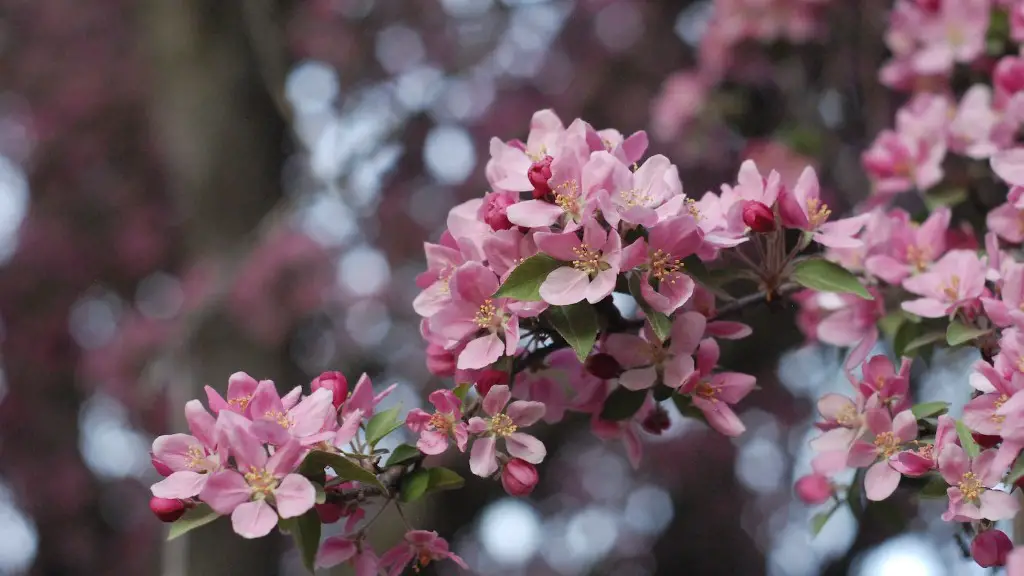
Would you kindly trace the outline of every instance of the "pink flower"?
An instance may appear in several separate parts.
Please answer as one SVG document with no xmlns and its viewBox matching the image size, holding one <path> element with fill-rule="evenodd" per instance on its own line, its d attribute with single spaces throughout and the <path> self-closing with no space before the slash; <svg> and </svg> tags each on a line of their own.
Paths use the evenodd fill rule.
<svg viewBox="0 0 1024 576">
<path fill-rule="evenodd" d="M 964 408 L 963 421 L 970 429 L 981 434 L 997 436 L 1001 434 L 1005 417 L 996 413 L 1013 396 L 1024 388 L 1024 374 L 1018 371 L 1013 371 L 1009 377 L 1005 377 L 986 361 L 980 361 L 975 364 L 975 373 L 971 374 L 970 382 L 973 387 L 983 393 L 970 400 Z"/>
<path fill-rule="evenodd" d="M 969 63 L 984 54 L 986 33 L 989 25 L 990 0 L 964 0 L 956 2 L 942 2 L 937 13 L 923 20 L 917 33 L 921 46 L 914 55 L 913 64 L 915 71 L 924 75 L 946 73 L 950 71 L 955 62 Z"/>
<path fill-rule="evenodd" d="M 612 227 L 618 226 L 620 221 L 650 227 L 657 223 L 662 218 L 678 211 L 685 199 L 682 194 L 682 187 L 676 167 L 663 155 L 652 156 L 633 172 L 622 162 L 607 152 L 595 152 L 583 169 L 584 192 L 596 196 L 601 207 L 603 216 Z"/>
<path fill-rule="evenodd" d="M 685 125 L 701 111 L 707 98 L 708 84 L 700 74 L 687 71 L 680 71 L 669 75 L 664 81 L 659 92 L 651 103 L 650 116 L 653 135 L 658 141 L 667 141 L 676 137 Z"/>
<path fill-rule="evenodd" d="M 519 458 L 512 458 L 505 465 L 502 470 L 501 482 L 503 487 L 507 493 L 513 496 L 520 497 L 530 494 L 536 486 L 539 480 L 538 472 L 534 465 Z"/>
<path fill-rule="evenodd" d="M 284 401 L 278 394 L 274 383 L 268 380 L 260 383 L 253 396 L 250 406 L 253 419 L 252 431 L 260 440 L 277 445 L 285 444 L 293 438 L 304 445 L 316 444 L 333 436 L 333 432 L 327 431 L 332 425 L 336 413 L 333 404 L 333 391 L 323 387 L 291 407 L 286 407 Z"/>
<path fill-rule="evenodd" d="M 414 432 L 419 434 L 417 448 L 425 454 L 431 455 L 441 454 L 447 450 L 449 437 L 454 437 L 459 450 L 465 452 L 468 436 L 466 425 L 462 420 L 461 408 L 461 401 L 449 390 L 436 390 L 429 395 L 429 400 L 434 406 L 436 410 L 434 414 L 429 414 L 421 409 L 416 408 L 410 411 L 406 419 L 406 425 Z"/>
<path fill-rule="evenodd" d="M 971 555 L 979 566 L 986 568 L 1006 565 L 1007 557 L 1014 548 L 1013 543 L 1007 535 L 1000 530 L 994 528 L 980 532 L 972 541 L 970 547 Z"/>
<path fill-rule="evenodd" d="M 889 461 L 890 465 L 896 470 L 905 476 L 918 477 L 937 469 L 939 457 L 946 445 L 957 443 L 957 435 L 955 427 L 955 420 L 946 414 L 939 416 L 935 440 L 933 444 L 921 443 L 915 448 L 902 451 Z"/>
<path fill-rule="evenodd" d="M 491 157 L 486 166 L 485 172 L 488 180 L 495 189 L 514 192 L 534 190 L 534 186 L 528 175 L 532 165 L 547 156 L 558 157 L 563 150 L 566 130 L 562 122 L 552 110 L 539 110 L 533 115 L 530 125 L 530 131 L 525 144 L 506 143 L 497 138 L 492 138 L 490 145 L 490 153 Z"/>
<path fill-rule="evenodd" d="M 1006 471 L 1004 466 L 998 465 L 997 450 L 985 450 L 972 460 L 966 454 L 962 448 L 954 444 L 947 444 L 939 457 L 939 470 L 945 480 L 950 486 L 947 491 L 949 502 L 948 510 L 942 516 L 945 521 L 967 522 L 973 520 L 987 519 L 996 521 L 1011 518 L 1017 513 L 1019 506 L 1018 500 L 1008 493 L 993 489 L 999 482 Z"/>
<path fill-rule="evenodd" d="M 903 445 L 917 438 L 917 420 L 909 410 L 898 413 L 895 418 L 890 417 L 888 408 L 875 408 L 865 412 L 865 421 L 873 439 L 870 443 L 863 440 L 857 441 L 851 448 L 848 459 L 848 466 L 861 468 L 870 465 L 866 475 L 864 484 L 867 498 L 874 501 L 883 500 L 891 495 L 898 486 L 901 475 L 890 463 L 890 459 L 900 451 Z"/>
<path fill-rule="evenodd" d="M 249 418 L 249 404 L 258 385 L 257 381 L 249 375 L 243 372 L 237 372 L 229 376 L 227 396 L 227 401 L 215 390 L 209 386 L 205 387 L 209 407 L 215 416 L 223 409 L 228 409 Z"/>
<path fill-rule="evenodd" d="M 981 299 L 986 314 L 995 325 L 1003 328 L 1013 326 L 1020 328 L 1024 327 L 1024 265 L 1011 261 L 1007 262 L 1000 274 L 1002 280 L 998 299 L 984 296 Z M 991 259 L 992 251 L 988 251 Z"/>
<path fill-rule="evenodd" d="M 958 107 L 956 114 L 948 126 L 949 148 L 971 158 L 982 159 L 989 157 L 1012 144 L 1018 127 L 1012 116 L 1007 116 L 993 108 L 991 89 L 986 85 L 976 84 L 965 93 Z"/>
<path fill-rule="evenodd" d="M 1007 572 L 1007 576 L 1024 576 L 1024 546 L 1016 546 L 1007 556 L 1006 560 Z M 1024 31 L 1024 22 L 1021 26 Z M 1024 16 L 1020 19 L 1024 21 Z M 1024 11 L 1023 7 L 1020 11 Z"/>
<path fill-rule="evenodd" d="M 216 422 L 197 399 L 185 404 L 185 415 L 193 435 L 180 434 L 164 435 L 154 440 L 152 448 L 153 459 L 172 471 L 166 478 L 150 487 L 154 496 L 166 499 L 182 499 L 194 497 L 201 492 L 211 473 L 221 469 L 222 455 L 217 453 Z"/>
<path fill-rule="evenodd" d="M 975 252 L 968 250 L 952 250 L 935 263 L 929 272 L 922 273 L 903 281 L 903 287 L 910 292 L 924 297 L 902 303 L 903 310 L 927 318 L 939 318 L 949 315 L 969 301 L 979 297 L 983 294 L 986 272 L 985 260 L 979 259 Z"/>
<path fill-rule="evenodd" d="M 912 360 L 908 358 L 903 358 L 898 373 L 889 358 L 883 355 L 876 355 L 867 361 L 862 367 L 862 377 L 858 386 L 861 394 L 866 398 L 877 395 L 878 399 L 894 412 L 899 412 L 909 407 L 909 377 Z"/>
<path fill-rule="evenodd" d="M 693 217 L 686 215 L 665 220 L 649 229 L 647 239 L 640 237 L 622 251 L 622 268 L 627 271 L 639 267 L 643 272 L 640 285 L 642 298 L 655 310 L 670 315 L 692 296 L 695 284 L 693 280 L 684 273 L 682 260 L 699 250 L 702 242 L 702 234 Z"/>
<path fill-rule="evenodd" d="M 865 262 L 865 268 L 872 274 L 891 284 L 900 284 L 906 277 L 926 271 L 933 261 L 945 252 L 946 244 L 946 236 L 951 217 L 951 211 L 945 207 L 939 207 L 919 226 L 911 223 L 908 214 L 903 211 L 894 211 L 890 215 L 890 232 L 883 253 L 868 257 Z"/>
<path fill-rule="evenodd" d="M 943 173 L 941 164 L 946 154 L 945 139 L 926 139 L 891 130 L 885 130 L 878 135 L 870 147 L 862 154 L 861 161 L 873 184 L 873 191 L 878 194 L 889 195 L 915 189 L 922 191 L 929 189 L 941 180 Z"/>
<path fill-rule="evenodd" d="M 273 456 L 268 458 L 265 448 L 249 429 L 249 422 L 230 412 L 223 412 L 220 417 L 227 418 L 225 433 L 231 452 L 240 471 L 222 470 L 211 475 L 200 495 L 201 499 L 220 515 L 231 514 L 234 531 L 245 538 L 257 538 L 267 535 L 277 524 L 279 518 L 299 517 L 315 505 L 315 488 L 305 477 L 291 472 L 298 467 L 304 454 L 300 443 L 293 441 L 278 447 Z"/>
<path fill-rule="evenodd" d="M 414 571 L 424 568 L 432 561 L 444 560 L 449 559 L 464 569 L 469 569 L 462 558 L 450 552 L 447 541 L 438 536 L 436 532 L 420 530 L 409 530 L 405 536 L 405 542 L 399 544 L 381 556 L 380 561 L 380 569 L 388 569 L 388 576 L 399 576 L 410 563 L 414 563 Z"/>
<path fill-rule="evenodd" d="M 711 427 L 724 435 L 732 437 L 738 436 L 745 431 L 745 427 L 731 407 L 752 391 L 756 383 L 755 378 L 751 375 L 733 372 L 712 373 L 718 362 L 720 354 L 718 344 L 714 339 L 706 338 L 700 344 L 696 352 L 696 377 L 691 377 L 681 389 L 684 394 L 689 394 L 695 406 L 702 411 Z"/>
<path fill-rule="evenodd" d="M 586 300 L 591 303 L 596 303 L 608 296 L 614 289 L 622 254 L 620 237 L 615 230 L 605 231 L 596 220 L 589 220 L 583 228 L 583 240 L 575 232 L 555 233 L 538 233 L 535 239 L 541 251 L 570 265 L 557 268 L 549 274 L 540 287 L 540 296 L 549 304 L 563 306 Z"/>
<path fill-rule="evenodd" d="M 877 293 L 874 300 L 866 300 L 854 295 L 822 292 L 815 294 L 813 301 L 807 301 L 809 306 L 816 306 L 821 315 L 814 329 L 814 334 L 820 341 L 834 346 L 845 347 L 854 346 L 868 338 L 877 339 L 877 321 L 884 315 L 883 300 Z"/>
<path fill-rule="evenodd" d="M 774 206 L 783 188 L 781 181 L 781 177 L 777 171 L 773 170 L 765 178 L 761 175 L 754 161 L 747 159 L 741 165 L 735 186 L 722 185 L 722 196 L 734 199 L 727 216 L 733 229 L 741 228 L 742 214 L 746 202 L 754 202 L 759 203 L 770 209 Z"/>
<path fill-rule="evenodd" d="M 446 231 L 442 236 L 439 244 L 424 243 L 424 247 L 428 269 L 417 277 L 416 283 L 423 291 L 416 296 L 413 302 L 413 307 L 417 314 L 423 317 L 430 317 L 440 311 L 450 300 L 450 279 L 455 270 L 467 260 L 450 231 Z"/>
<path fill-rule="evenodd" d="M 834 489 L 830 480 L 825 475 L 815 473 L 804 476 L 797 480 L 795 487 L 795 491 L 799 499 L 805 503 L 813 505 L 824 503 L 830 499 L 834 493 Z"/>
<path fill-rule="evenodd" d="M 542 228 L 561 224 L 567 230 L 575 229 L 582 222 L 590 220 L 597 205 L 592 189 L 584 178 L 589 174 L 583 170 L 590 154 L 585 152 L 563 154 L 556 157 L 551 163 L 550 194 L 543 199 L 538 199 L 523 201 L 508 207 L 506 214 L 512 224 L 529 228 Z M 578 141 L 585 147 L 586 143 L 580 135 Z"/>
<path fill-rule="evenodd" d="M 824 433 L 810 441 L 811 448 L 819 452 L 843 451 L 847 452 L 855 441 L 860 437 L 866 428 L 866 423 L 864 417 L 865 403 L 859 395 L 857 402 L 845 396 L 833 393 L 829 393 L 822 396 L 817 403 L 817 410 L 825 421 L 814 425 Z M 877 407 L 877 398 L 873 398 L 872 407 Z"/>
<path fill-rule="evenodd" d="M 747 200 L 743 203 L 742 212 L 742 222 L 755 233 L 764 234 L 772 232 L 777 228 L 774 214 L 769 207 L 759 202 Z"/>
<path fill-rule="evenodd" d="M 348 382 L 344 375 L 340 372 L 334 371 L 324 372 L 312 381 L 310 386 L 313 393 L 322 388 L 330 390 L 333 396 L 332 403 L 336 409 L 347 399 L 348 393 Z"/>
<path fill-rule="evenodd" d="M 608 335 L 603 348 L 624 368 L 617 381 L 628 390 L 644 390 L 653 386 L 661 373 L 663 383 L 674 390 L 687 383 L 695 373 L 694 353 L 701 342 L 706 326 L 706 319 L 698 312 L 687 312 L 674 317 L 668 346 L 660 342 L 649 327 L 645 325 L 644 338 L 624 333 L 613 333 Z"/>
<path fill-rule="evenodd" d="M 497 278 L 493 272 L 478 262 L 469 262 L 459 267 L 453 276 L 451 282 L 452 301 L 444 308 L 430 319 L 430 331 L 446 338 L 454 345 L 466 341 L 465 347 L 458 356 L 458 369 L 477 369 L 487 367 L 505 354 L 513 354 L 517 348 L 519 339 L 518 318 L 507 310 L 507 298 L 492 298 L 499 286 Z"/>
<path fill-rule="evenodd" d="M 345 536 L 334 536 L 326 539 L 321 543 L 317 553 L 315 565 L 319 568 L 329 568 L 347 562 L 353 567 L 355 576 L 380 576 L 380 561 L 365 540 L 357 541 Z"/>
<path fill-rule="evenodd" d="M 483 436 L 474 441 L 470 457 L 470 468 L 473 473 L 482 477 L 492 476 L 499 468 L 496 452 L 498 438 L 505 439 L 506 448 L 511 456 L 522 459 L 533 464 L 540 464 L 546 455 L 546 450 L 542 442 L 533 436 L 517 431 L 535 423 L 543 417 L 545 410 L 544 405 L 538 402 L 526 401 L 515 401 L 509 404 L 511 395 L 508 385 L 494 385 L 483 399 L 482 408 L 489 418 L 473 417 L 469 422 L 468 430 L 471 434 Z"/>
<path fill-rule="evenodd" d="M 393 384 L 374 396 L 373 389 L 373 385 L 368 375 L 364 373 L 361 376 L 349 397 L 342 406 L 340 414 L 344 417 L 358 411 L 363 417 L 368 418 L 373 415 L 378 404 L 389 395 L 396 388 L 397 384 Z"/>
<path fill-rule="evenodd" d="M 862 246 L 863 241 L 853 238 L 867 222 L 869 214 L 854 217 L 831 222 L 827 222 L 831 212 L 826 204 L 822 203 L 820 197 L 820 188 L 814 168 L 807 167 L 804 171 L 791 191 L 784 189 L 780 195 L 779 206 L 783 224 L 788 227 L 812 232 L 814 240 L 825 246 L 836 248 L 849 248 Z"/>
<path fill-rule="evenodd" d="M 480 208 L 480 219 L 483 221 L 495 231 L 503 230 L 507 230 L 513 227 L 507 216 L 507 208 L 517 202 L 516 194 L 509 192 L 492 192 L 485 195 Z"/>
</svg>

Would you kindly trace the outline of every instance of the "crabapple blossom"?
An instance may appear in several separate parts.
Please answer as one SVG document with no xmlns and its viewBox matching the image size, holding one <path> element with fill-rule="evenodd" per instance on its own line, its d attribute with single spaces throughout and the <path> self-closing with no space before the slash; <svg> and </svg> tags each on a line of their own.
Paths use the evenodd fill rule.
<svg viewBox="0 0 1024 576">
<path fill-rule="evenodd" d="M 535 423 L 543 417 L 546 407 L 539 402 L 517 400 L 510 403 L 511 393 L 507 385 L 494 385 L 483 399 L 482 408 L 488 418 L 476 416 L 470 419 L 468 425 L 468 433 L 478 436 L 473 443 L 470 456 L 470 468 L 473 473 L 482 477 L 492 476 L 499 468 L 497 453 L 497 439 L 504 439 L 506 449 L 512 457 L 519 458 L 533 464 L 540 464 L 546 455 L 546 450 L 542 442 L 531 435 L 518 431 Z"/>
<path fill-rule="evenodd" d="M 952 250 L 937 261 L 929 271 L 919 274 L 904 281 L 902 286 L 910 292 L 923 297 L 918 299 L 903 302 L 902 309 L 926 318 L 937 318 L 946 316 L 970 301 L 983 295 L 986 265 L 972 250 Z"/>
<path fill-rule="evenodd" d="M 417 448 L 425 454 L 432 455 L 440 454 L 447 450 L 449 438 L 453 437 L 459 450 L 465 451 L 468 439 L 466 424 L 462 421 L 461 402 L 450 390 L 436 390 L 430 394 L 429 401 L 435 406 L 435 414 L 429 414 L 420 409 L 412 409 L 407 417 L 406 424 L 414 432 L 419 434 Z"/>
<path fill-rule="evenodd" d="M 865 422 L 872 437 L 872 441 L 859 440 L 850 449 L 848 464 L 853 467 L 870 466 L 865 477 L 864 486 L 869 500 L 884 500 L 895 491 L 900 481 L 901 475 L 891 464 L 891 460 L 906 444 L 917 438 L 917 420 L 910 411 L 903 411 L 891 417 L 887 408 L 875 408 L 865 412 Z"/>
<path fill-rule="evenodd" d="M 999 463 L 996 450 L 985 450 L 971 460 L 960 446 L 948 443 L 939 456 L 939 470 L 943 478 L 950 486 L 947 491 L 949 499 L 949 508 L 942 516 L 945 521 L 964 521 L 985 519 L 992 520 L 1000 520 L 1013 517 L 1019 510 L 1019 501 L 1008 493 L 994 489 L 1006 471 Z"/>
<path fill-rule="evenodd" d="M 432 561 L 451 560 L 464 569 L 469 569 L 463 559 L 450 551 L 446 540 L 438 536 L 436 532 L 421 530 L 411 530 L 405 534 L 405 541 L 386 552 L 380 558 L 380 568 L 387 571 L 388 576 L 399 576 L 409 564 L 413 564 L 416 571 L 429 565 Z"/>
</svg>

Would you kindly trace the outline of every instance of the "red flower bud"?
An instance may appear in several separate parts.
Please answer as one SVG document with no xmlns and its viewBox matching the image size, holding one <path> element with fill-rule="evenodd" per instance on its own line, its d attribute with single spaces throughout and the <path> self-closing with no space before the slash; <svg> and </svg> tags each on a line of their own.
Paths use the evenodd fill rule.
<svg viewBox="0 0 1024 576">
<path fill-rule="evenodd" d="M 168 523 L 174 522 L 182 516 L 187 508 L 184 502 L 178 499 L 171 499 L 152 497 L 150 501 L 150 510 L 162 521 Z"/>
<path fill-rule="evenodd" d="M 999 60 L 994 69 L 993 76 L 993 83 L 998 90 L 1006 94 L 1011 95 L 1024 90 L 1024 59 L 1016 56 L 1006 56 Z"/>
<path fill-rule="evenodd" d="M 535 466 L 523 460 L 517 458 L 513 458 L 503 467 L 501 478 L 502 485 L 508 494 L 519 497 L 528 495 L 533 491 L 539 480 L 538 472 Z"/>
<path fill-rule="evenodd" d="M 805 503 L 814 505 L 826 502 L 831 496 L 833 492 L 833 488 L 831 483 L 828 478 L 820 474 L 809 474 L 798 479 L 795 485 L 795 491 L 799 499 Z"/>
<path fill-rule="evenodd" d="M 984 449 L 993 448 L 1002 440 L 1001 436 L 995 436 L 976 433 L 972 433 L 972 436 L 977 444 Z"/>
<path fill-rule="evenodd" d="M 160 475 L 166 477 L 174 472 L 168 466 L 158 459 L 151 452 L 151 462 L 153 466 Z"/>
<path fill-rule="evenodd" d="M 534 199 L 541 199 L 548 195 L 551 191 L 548 182 L 552 176 L 551 165 L 553 158 L 550 156 L 546 156 L 540 160 L 534 162 L 528 170 L 527 175 L 529 180 L 534 187 L 533 196 Z"/>
<path fill-rule="evenodd" d="M 760 233 L 768 233 L 776 230 L 776 223 L 774 215 L 771 208 L 760 202 L 748 200 L 743 204 L 742 213 L 742 219 L 745 225 L 755 232 Z"/>
<path fill-rule="evenodd" d="M 478 215 L 495 231 L 512 229 L 513 225 L 509 220 L 507 216 L 507 208 L 513 205 L 518 201 L 515 193 L 501 193 L 493 192 L 486 194 L 479 209 Z"/>
<path fill-rule="evenodd" d="M 593 375 L 604 380 L 615 378 L 622 374 L 623 370 L 618 361 L 612 356 L 606 353 L 600 353 L 590 356 L 586 361 L 585 366 L 588 371 Z"/>
<path fill-rule="evenodd" d="M 654 435 L 659 435 L 670 427 L 671 421 L 667 411 L 659 405 L 642 421 L 642 428 L 647 432 Z"/>
<path fill-rule="evenodd" d="M 428 344 L 426 350 L 426 363 L 428 371 L 432 374 L 442 377 L 449 377 L 455 375 L 456 365 L 456 359 L 453 353 L 440 345 L 434 344 Z"/>
<path fill-rule="evenodd" d="M 332 371 L 323 373 L 311 382 L 311 389 L 314 393 L 321 388 L 325 388 L 333 392 L 333 405 L 337 408 L 347 399 L 348 393 L 348 383 L 346 377 L 340 372 Z"/>
<path fill-rule="evenodd" d="M 481 397 L 485 396 L 494 385 L 507 383 L 509 377 L 507 372 L 493 369 L 487 369 L 479 374 L 475 383 L 476 390 Z"/>
<path fill-rule="evenodd" d="M 1005 533 L 996 529 L 991 529 L 980 533 L 974 538 L 971 544 L 971 554 L 977 564 L 984 568 L 1001 566 L 1005 565 L 1007 556 L 1013 549 L 1013 543 Z"/>
<path fill-rule="evenodd" d="M 345 516 L 345 510 L 343 507 L 333 503 L 314 504 L 318 516 L 323 524 L 331 524 L 336 522 Z"/>
</svg>

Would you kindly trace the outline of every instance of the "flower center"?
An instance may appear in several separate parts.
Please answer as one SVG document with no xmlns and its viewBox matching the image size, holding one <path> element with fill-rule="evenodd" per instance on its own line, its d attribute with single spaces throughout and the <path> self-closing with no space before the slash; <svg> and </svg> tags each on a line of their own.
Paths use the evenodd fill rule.
<svg viewBox="0 0 1024 576">
<path fill-rule="evenodd" d="M 961 492 L 963 497 L 965 500 L 976 501 L 979 499 L 980 495 L 984 489 L 980 480 L 973 472 L 966 472 L 957 486 Z"/>
<path fill-rule="evenodd" d="M 651 203 L 654 199 L 652 195 L 648 193 L 635 188 L 620 192 L 620 195 L 624 204 L 628 207 L 646 206 Z"/>
<path fill-rule="evenodd" d="M 847 405 L 840 410 L 836 417 L 836 422 L 844 427 L 850 427 L 857 422 L 857 411 L 853 406 Z"/>
<path fill-rule="evenodd" d="M 928 260 L 925 251 L 917 246 L 912 244 L 907 247 L 906 254 L 906 261 L 913 266 L 918 273 L 923 272 L 927 267 Z"/>
<path fill-rule="evenodd" d="M 603 269 L 600 251 L 591 250 L 589 246 L 585 243 L 581 243 L 579 247 L 574 247 L 572 250 L 576 257 L 572 264 L 574 268 L 584 272 L 590 276 L 594 276 Z"/>
<path fill-rule="evenodd" d="M 259 497 L 265 497 L 271 493 L 278 483 L 274 475 L 265 469 L 260 469 L 250 466 L 250 470 L 243 476 L 249 485 L 252 495 Z"/>
<path fill-rule="evenodd" d="M 547 148 L 545 144 L 542 144 L 539 149 L 539 153 L 532 153 L 527 150 L 523 151 L 529 159 L 534 163 L 542 161 L 547 154 Z"/>
<path fill-rule="evenodd" d="M 694 217 L 698 222 L 702 216 L 699 209 L 696 201 L 691 198 L 686 198 L 686 208 L 690 215 Z"/>
<path fill-rule="evenodd" d="M 452 417 L 448 414 L 437 412 L 430 416 L 428 424 L 439 432 L 450 433 L 453 427 L 454 422 Z"/>
<path fill-rule="evenodd" d="M 651 275 L 660 281 L 667 281 L 671 283 L 675 282 L 675 277 L 678 272 L 683 266 L 682 262 L 661 249 L 656 249 L 650 256 L 650 265 Z"/>
<path fill-rule="evenodd" d="M 205 453 L 201 447 L 193 445 L 188 448 L 187 455 L 188 459 L 186 465 L 189 469 L 206 468 L 204 460 L 205 460 Z"/>
<path fill-rule="evenodd" d="M 995 414 L 995 411 L 999 409 L 1009 400 L 1009 396 L 1005 394 L 1001 394 L 998 399 L 994 402 L 993 407 L 993 413 L 990 419 L 998 424 L 1002 424 L 1005 420 L 1006 416 Z"/>
<path fill-rule="evenodd" d="M 252 394 L 233 398 L 228 401 L 229 406 L 233 406 L 237 407 L 239 411 L 244 411 L 248 406 L 252 399 Z"/>
<path fill-rule="evenodd" d="M 819 198 L 809 198 L 807 201 L 807 212 L 809 224 L 812 229 L 820 226 L 827 221 L 832 211 L 828 208 L 827 204 L 821 203 Z"/>
<path fill-rule="evenodd" d="M 891 456 L 899 450 L 899 442 L 892 431 L 888 431 L 877 435 L 874 440 L 874 444 L 878 452 L 882 457 L 887 458 Z"/>
<path fill-rule="evenodd" d="M 916 451 L 918 455 L 924 458 L 931 460 L 935 459 L 934 449 L 934 445 L 930 444 L 922 444 Z"/>
<path fill-rule="evenodd" d="M 269 411 L 264 414 L 264 416 L 277 422 L 283 429 L 290 429 L 294 424 L 293 420 L 287 413 L 279 411 Z"/>
<path fill-rule="evenodd" d="M 700 397 L 713 402 L 717 402 L 717 398 L 718 390 L 709 383 L 705 381 L 701 381 L 697 386 L 695 390 L 695 394 Z"/>
<path fill-rule="evenodd" d="M 417 554 L 416 563 L 412 566 L 412 570 L 416 573 L 420 573 L 421 569 L 427 567 L 433 559 L 433 555 L 427 549 L 421 549 Z"/>
<path fill-rule="evenodd" d="M 479 308 L 474 318 L 475 323 L 481 328 L 488 328 L 493 327 L 496 323 L 497 309 L 494 305 L 492 299 L 486 299 Z"/>
<path fill-rule="evenodd" d="M 455 269 L 455 268 L 451 266 L 447 266 L 441 270 L 438 280 L 441 282 L 441 290 L 442 294 L 450 294 L 450 281 Z"/>
<path fill-rule="evenodd" d="M 579 187 L 576 180 L 570 180 L 558 185 L 554 190 L 554 194 L 555 204 L 559 206 L 563 211 L 571 215 L 575 215 L 579 213 L 580 209 L 579 202 Z"/>
<path fill-rule="evenodd" d="M 490 422 L 490 431 L 497 436 L 502 437 L 506 437 L 517 431 L 518 427 L 509 416 L 501 412 L 493 417 Z"/>
<path fill-rule="evenodd" d="M 960 277 L 957 275 L 952 275 L 949 280 L 949 283 L 943 287 L 943 294 L 950 300 L 957 300 L 960 288 Z"/>
</svg>

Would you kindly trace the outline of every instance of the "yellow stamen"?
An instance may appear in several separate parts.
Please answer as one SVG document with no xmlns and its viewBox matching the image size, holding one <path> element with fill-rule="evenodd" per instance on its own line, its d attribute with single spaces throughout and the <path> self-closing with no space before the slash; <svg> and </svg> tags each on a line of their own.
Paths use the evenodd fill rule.
<svg viewBox="0 0 1024 576">
<path fill-rule="evenodd" d="M 490 431 L 497 436 L 502 437 L 506 437 L 517 431 L 518 427 L 509 416 L 501 412 L 493 417 L 490 422 Z"/>
<path fill-rule="evenodd" d="M 807 211 L 809 224 L 812 229 L 816 229 L 826 222 L 832 211 L 828 208 L 827 204 L 821 203 L 819 198 L 809 198 L 807 201 Z"/>
<path fill-rule="evenodd" d="M 960 284 L 961 280 L 959 276 L 954 275 L 949 278 L 949 283 L 943 287 L 943 294 L 950 300 L 957 300 L 960 288 Z"/>
<path fill-rule="evenodd" d="M 579 186 L 576 180 L 570 180 L 558 185 L 554 190 L 555 203 L 565 212 L 572 215 L 576 215 L 580 212 L 579 199 Z"/>
<path fill-rule="evenodd" d="M 973 501 L 978 501 L 984 489 L 980 480 L 973 472 L 966 472 L 957 486 L 961 492 L 964 500 Z"/>
<path fill-rule="evenodd" d="M 486 299 L 479 308 L 474 318 L 475 323 L 481 328 L 488 328 L 493 327 L 496 323 L 497 309 L 493 304 L 492 299 Z"/>
<path fill-rule="evenodd" d="M 250 466 L 249 472 L 245 473 L 244 477 L 250 488 L 252 495 L 258 497 L 265 497 L 271 494 L 273 490 L 278 484 L 277 479 L 267 469 L 260 469 Z"/>
<path fill-rule="evenodd" d="M 683 263 L 678 259 L 673 258 L 672 255 L 667 253 L 660 249 L 656 249 L 650 256 L 650 267 L 651 275 L 660 281 L 666 281 L 673 284 L 678 273 L 683 267 Z"/>
<path fill-rule="evenodd" d="M 586 243 L 582 243 L 577 247 L 571 249 L 577 258 L 572 262 L 573 267 L 586 273 L 591 276 L 595 275 L 603 269 L 600 252 L 592 250 Z"/>
<path fill-rule="evenodd" d="M 893 432 L 889 431 L 890 432 L 884 432 L 876 436 L 874 443 L 880 455 L 885 458 L 888 458 L 894 454 L 899 450 L 899 441 L 895 436 Z"/>
</svg>

